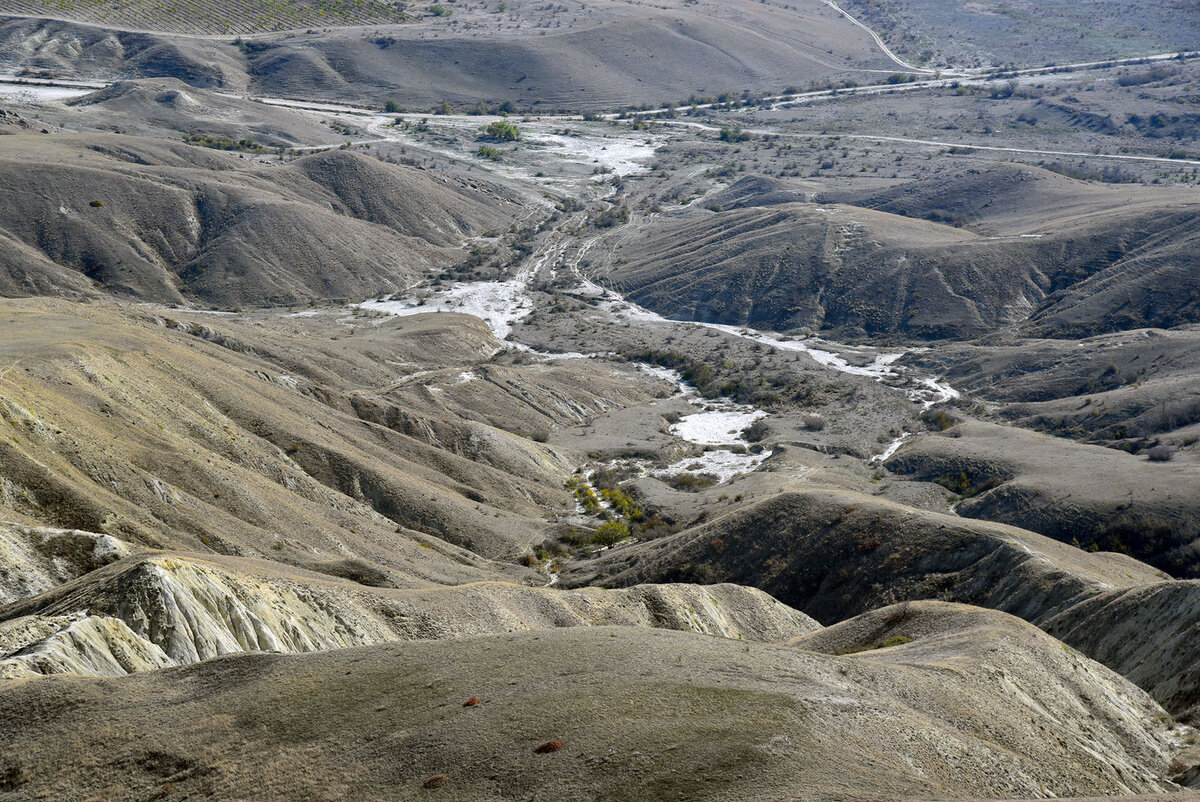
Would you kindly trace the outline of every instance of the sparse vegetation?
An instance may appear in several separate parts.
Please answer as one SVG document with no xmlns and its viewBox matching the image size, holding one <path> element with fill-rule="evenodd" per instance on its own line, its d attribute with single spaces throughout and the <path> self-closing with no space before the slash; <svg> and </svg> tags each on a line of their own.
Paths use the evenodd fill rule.
<svg viewBox="0 0 1200 802">
<path fill-rule="evenodd" d="M 848 655 L 898 646 L 913 642 L 912 639 L 903 635 L 893 635 L 882 639 L 863 644 L 856 644 L 845 647 L 836 652 L 840 655 Z"/>
<path fill-rule="evenodd" d="M 759 419 L 742 430 L 742 437 L 747 441 L 753 443 L 758 443 L 765 439 L 770 432 L 770 425 L 763 419 Z"/>
<path fill-rule="evenodd" d="M 689 492 L 698 492 L 717 483 L 717 477 L 707 473 L 699 473 L 681 472 L 664 477 L 665 482 L 674 489 Z"/>
<path fill-rule="evenodd" d="M 184 137 L 184 141 L 189 144 L 212 149 L 260 154 L 268 152 L 267 148 L 261 144 L 249 139 L 234 140 L 224 137 L 218 137 L 196 134 L 189 134 Z"/>
<path fill-rule="evenodd" d="M 477 155 L 488 160 L 497 162 L 502 161 L 503 155 L 499 149 L 489 145 L 481 145 L 477 151 Z"/>
</svg>

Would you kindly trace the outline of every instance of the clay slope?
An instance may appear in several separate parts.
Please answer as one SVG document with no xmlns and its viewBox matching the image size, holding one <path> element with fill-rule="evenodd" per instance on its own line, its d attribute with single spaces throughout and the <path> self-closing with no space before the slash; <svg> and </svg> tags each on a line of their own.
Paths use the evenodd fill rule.
<svg viewBox="0 0 1200 802">
<path fill-rule="evenodd" d="M 1200 327 L 1192 325 L 1169 330 L 1141 329 L 1080 340 L 1023 339 L 998 345 L 967 344 L 951 346 L 923 356 L 922 361 L 944 372 L 952 384 L 976 397 L 997 404 L 1004 417 L 1026 427 L 1093 443 L 1117 446 L 1141 454 L 1162 443 L 1182 454 L 1198 452 L 1192 439 L 1200 429 L 1200 390 L 1196 389 L 1200 368 Z"/>
<path fill-rule="evenodd" d="M 1124 555 L 1108 552 L 1090 553 L 1025 530 L 914 509 L 848 492 L 815 490 L 781 495 L 698 528 L 653 542 L 617 549 L 568 577 L 567 584 L 587 580 L 614 586 L 656 581 L 730 581 L 757 587 L 826 623 L 840 622 L 892 603 L 910 600 L 939 599 L 1003 610 L 1023 618 L 1138 684 L 1180 719 L 1194 723 L 1200 698 L 1200 654 L 1191 635 L 1198 616 L 1197 582 L 1172 580 L 1165 574 Z"/>
<path fill-rule="evenodd" d="M 1080 227 L 1097 228 L 1099 221 L 1138 215 L 1151 215 L 1168 206 L 1195 205 L 1198 196 L 1192 188 L 1108 183 L 1080 180 L 1028 164 L 994 163 L 932 175 L 916 181 L 906 181 L 881 189 L 854 189 L 826 190 L 815 195 L 822 203 L 841 203 L 906 216 L 950 224 L 987 235 L 1004 236 L 1026 233 L 1063 232 Z"/>
<path fill-rule="evenodd" d="M 942 599 L 1000 609 L 1035 622 L 1075 604 L 1100 589 L 1141 585 L 1157 581 L 1166 575 L 1121 554 L 1091 554 L 1025 530 L 921 510 L 851 492 L 817 489 L 783 493 L 707 524 L 665 538 L 614 551 L 599 560 L 581 565 L 568 584 L 587 579 L 615 587 L 650 581 L 731 581 L 758 587 L 828 624 L 886 605 L 908 599 Z"/>
<path fill-rule="evenodd" d="M 83 797 L 117 786 L 139 796 L 164 787 L 189 794 L 280 799 L 335 793 L 361 800 L 416 797 L 431 776 L 446 774 L 438 794 L 447 798 L 622 799 L 819 799 L 1107 794 L 1164 791 L 1171 752 L 1160 708 L 1125 681 L 1025 624 L 1003 614 L 942 605 L 922 605 L 900 628 L 913 639 L 902 646 L 842 657 L 808 651 L 808 645 L 772 646 L 678 632 L 592 627 L 378 646 L 298 656 L 240 656 L 114 680 L 60 677 L 7 685 L 0 693 L 0 714 L 13 723 L 0 734 L 9 786 L 19 799 L 49 792 Z M 562 748 L 539 755 L 534 748 L 552 739 Z M 76 770 L 80 754 L 89 755 L 89 772 Z M 463 707 L 472 695 L 483 704 Z"/>
<path fill-rule="evenodd" d="M 188 334 L 145 310 L 27 299 L 0 304 L 0 354 L 5 360 L 0 395 L 0 418 L 12 435 L 0 442 L 0 503 L 43 524 L 109 534 L 140 545 L 258 556 L 303 565 L 351 556 L 382 566 L 396 583 L 408 586 L 491 578 L 497 568 L 469 551 L 512 560 L 544 537 L 547 512 L 575 509 L 562 484 L 571 469 L 565 459 L 546 446 L 452 413 L 438 402 L 437 386 L 424 385 L 425 407 L 415 401 L 401 408 L 384 393 L 369 390 L 395 377 L 437 368 L 426 380 L 460 385 L 461 409 L 470 409 L 470 386 L 455 375 L 487 358 L 500 345 L 479 321 L 465 316 L 433 315 L 390 322 L 370 321 L 359 337 L 336 316 L 292 318 L 270 313 L 243 330 L 279 328 L 263 344 L 299 359 L 314 339 L 325 343 L 309 352 L 307 373 L 295 373 L 207 327 Z M 507 368 L 508 402 L 492 404 L 486 413 L 498 418 L 505 404 L 522 409 L 537 392 L 571 401 L 558 414 L 577 423 L 590 408 L 648 398 L 655 388 L 636 376 L 614 376 L 611 368 L 576 361 L 560 373 L 548 366 L 529 366 L 538 386 L 526 394 L 523 370 Z M 350 393 L 334 379 L 323 385 L 311 377 L 340 371 L 375 380 Z M 463 368 L 441 360 L 444 349 L 458 350 Z M 195 315 L 219 327 L 220 316 Z"/>
<path fill-rule="evenodd" d="M 733 204 L 723 211 L 697 211 L 653 219 L 624 234 L 604 280 L 645 306 L 673 318 L 784 330 L 802 328 L 830 331 L 841 337 L 898 335 L 932 339 L 967 338 L 1013 326 L 1043 337 L 1080 336 L 1147 326 L 1175 326 L 1199 319 L 1192 241 L 1200 225 L 1200 200 L 1189 190 L 1158 194 L 1146 187 L 1113 187 L 1072 180 L 1036 169 L 1003 168 L 875 193 L 830 194 L 825 204 L 802 203 L 808 192 L 783 182 L 744 180 L 722 192 L 709 207 L 722 210 L 722 197 Z"/>
<path fill-rule="evenodd" d="M 90 77 L 107 80 L 136 77 L 172 77 L 197 87 L 246 89 L 248 81 L 239 52 L 226 42 L 202 38 L 174 37 L 138 32 L 109 29 L 63 20 L 14 17 L 0 17 L 0 59 L 14 72 L 24 69 L 49 71 L 60 76 Z"/>
<path fill-rule="evenodd" d="M 1200 721 L 1200 651 L 1197 647 L 1195 633 L 1200 623 L 1200 582 L 1182 581 L 1111 590 L 1096 595 L 1041 623 L 1043 629 L 1119 672 L 1149 692 L 1179 719 L 1191 722 Z"/>
<path fill-rule="evenodd" d="M 966 496 L 954 507 L 958 515 L 1012 524 L 1084 548 L 1097 548 L 1128 553 L 1177 576 L 1200 576 L 1200 501 L 1193 490 L 1200 484 L 1200 467 L 1188 460 L 1157 462 L 1116 449 L 1080 444 L 1028 430 L 982 423 L 963 423 L 949 435 L 923 437 L 904 447 L 885 464 L 891 471 L 950 485 Z"/>
<path fill-rule="evenodd" d="M 267 147 L 338 145 L 345 141 L 345 137 L 302 113 L 271 106 L 192 86 L 175 77 L 119 81 L 104 89 L 67 102 L 75 128 L 82 125 L 101 130 L 175 139 L 187 136 L 200 136 L 237 141 L 247 139 Z"/>
<path fill-rule="evenodd" d="M 0 523 L 0 605 L 39 594 L 129 555 L 133 551 L 128 544 L 110 536 L 89 532 L 28 525 L 12 521 Z"/>
<path fill-rule="evenodd" d="M 470 236 L 508 227 L 519 208 L 495 188 L 486 193 L 456 181 L 342 151 L 314 155 L 282 167 L 256 163 L 232 154 L 188 145 L 127 137 L 90 135 L 47 138 L 13 136 L 0 141 L 0 239 L 8 244 L 0 258 L 0 293 L 11 295 L 64 293 L 80 296 L 102 291 L 161 302 L 181 302 L 186 296 L 221 306 L 297 303 L 327 297 L 367 298 L 379 292 L 400 290 L 422 275 L 464 258 L 458 247 Z M 394 204 L 386 215 L 368 197 L 380 187 L 392 188 L 382 198 Z"/>
<path fill-rule="evenodd" d="M 443 639 L 535 629 L 597 625 L 681 629 L 748 641 L 774 641 L 797 636 L 819 627 L 812 619 L 781 604 L 760 591 L 736 586 L 653 585 L 623 590 L 560 591 L 495 582 L 413 591 L 373 587 L 382 577 L 359 565 L 356 584 L 261 561 L 189 555 L 156 555 L 126 559 L 43 594 L 0 609 L 0 675 L 10 678 L 52 674 L 116 675 L 191 663 L 242 651 L 310 652 L 395 641 Z M 346 564 L 346 575 L 355 577 L 354 564 Z"/>
</svg>

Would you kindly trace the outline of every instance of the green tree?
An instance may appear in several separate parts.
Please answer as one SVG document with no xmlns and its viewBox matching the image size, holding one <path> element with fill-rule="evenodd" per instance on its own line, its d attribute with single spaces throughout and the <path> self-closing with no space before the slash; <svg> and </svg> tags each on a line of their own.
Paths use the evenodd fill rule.
<svg viewBox="0 0 1200 802">
<path fill-rule="evenodd" d="M 627 524 L 617 521 L 611 521 L 600 525 L 593 536 L 592 541 L 599 545 L 611 547 L 630 536 L 630 530 Z"/>
</svg>

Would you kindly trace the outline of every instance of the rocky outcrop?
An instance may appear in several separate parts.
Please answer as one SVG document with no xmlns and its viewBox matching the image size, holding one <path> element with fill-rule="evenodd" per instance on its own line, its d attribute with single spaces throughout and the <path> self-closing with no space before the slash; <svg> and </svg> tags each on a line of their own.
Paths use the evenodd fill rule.
<svg viewBox="0 0 1200 802">
<path fill-rule="evenodd" d="M 603 625 L 675 629 L 751 641 L 778 641 L 817 628 L 813 619 L 781 604 L 762 591 L 734 586 L 655 585 L 616 590 L 561 591 L 492 582 L 421 591 L 399 591 L 334 581 L 305 574 L 287 575 L 266 563 L 221 564 L 169 555 L 131 559 L 51 592 L 0 611 L 0 676 L 69 673 L 108 675 L 192 663 L 227 654 L 250 651 L 300 653 L 403 640 L 443 639 L 546 628 Z"/>
<path fill-rule="evenodd" d="M 108 535 L 76 530 L 24 525 L 0 522 L 0 606 L 30 596 L 36 595 L 131 554 L 131 548 L 123 542 Z"/>
</svg>

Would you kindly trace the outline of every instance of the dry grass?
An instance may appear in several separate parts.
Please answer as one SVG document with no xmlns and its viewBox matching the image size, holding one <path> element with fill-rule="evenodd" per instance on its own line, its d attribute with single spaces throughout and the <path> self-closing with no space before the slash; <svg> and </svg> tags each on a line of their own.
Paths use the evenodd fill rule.
<svg viewBox="0 0 1200 802">
<path fill-rule="evenodd" d="M 64 17 L 73 20 L 121 28 L 212 35 L 234 35 L 298 29 L 310 27 L 351 26 L 402 22 L 407 17 L 396 5 L 376 0 L 235 0 L 231 2 L 212 0 L 146 0 L 134 3 L 124 3 L 117 0 L 1 0 L 0 13 L 22 16 Z"/>
</svg>

